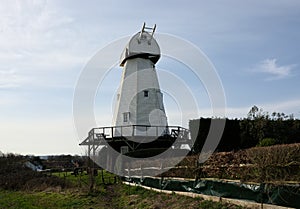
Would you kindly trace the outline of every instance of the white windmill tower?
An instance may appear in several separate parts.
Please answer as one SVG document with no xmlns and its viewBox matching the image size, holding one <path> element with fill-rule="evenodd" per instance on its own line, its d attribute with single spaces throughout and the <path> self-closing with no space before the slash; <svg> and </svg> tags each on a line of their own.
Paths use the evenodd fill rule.
<svg viewBox="0 0 300 209">
<path fill-rule="evenodd" d="M 146 156 L 152 156 L 165 151 L 170 148 L 173 150 L 177 149 L 181 149 L 182 145 L 189 143 L 190 139 L 189 130 L 178 126 L 169 126 L 167 120 L 163 102 L 163 95 L 160 88 L 156 71 L 155 66 L 161 55 L 159 46 L 153 36 L 156 28 L 155 24 L 153 28 L 146 27 L 144 22 L 142 30 L 134 35 L 127 44 L 121 56 L 120 65 L 123 69 L 120 87 L 117 94 L 117 99 L 113 121 L 113 126 L 107 127 L 95 127 L 90 130 L 86 139 L 79 145 L 88 146 L 88 156 L 94 159 L 103 159 L 103 162 L 97 161 L 102 167 L 113 169 L 117 157 L 126 153 L 132 154 L 141 151 Z M 153 152 L 150 152 L 151 148 Z"/>
<path fill-rule="evenodd" d="M 120 65 L 123 69 L 123 73 L 120 87 L 117 96 L 117 100 L 114 118 L 114 126 L 123 126 L 134 125 L 136 126 L 135 135 L 154 135 L 167 133 L 167 119 L 163 102 L 163 95 L 160 89 L 155 66 L 160 57 L 160 48 L 153 36 L 155 31 L 156 25 L 152 28 L 146 27 L 144 22 L 143 29 L 132 37 L 126 46 L 121 56 Z M 132 134 L 132 130 L 127 129 L 127 133 L 123 131 L 122 134 L 124 136 Z M 146 127 L 148 127 L 146 132 Z"/>
</svg>

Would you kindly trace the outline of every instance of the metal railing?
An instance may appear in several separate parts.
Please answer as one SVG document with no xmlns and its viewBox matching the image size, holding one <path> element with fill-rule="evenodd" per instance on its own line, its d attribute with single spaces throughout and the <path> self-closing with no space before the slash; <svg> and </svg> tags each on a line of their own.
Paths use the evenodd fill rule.
<svg viewBox="0 0 300 209">
<path fill-rule="evenodd" d="M 177 137 L 183 135 L 189 136 L 190 132 L 188 129 L 178 126 L 160 126 L 140 125 L 129 125 L 125 126 L 119 126 L 103 127 L 99 127 L 91 129 L 89 133 L 89 136 L 93 136 L 93 138 L 97 138 L 101 137 L 110 138 L 126 136 L 152 136 L 157 137 L 166 135 L 170 135 L 174 137 Z"/>
</svg>

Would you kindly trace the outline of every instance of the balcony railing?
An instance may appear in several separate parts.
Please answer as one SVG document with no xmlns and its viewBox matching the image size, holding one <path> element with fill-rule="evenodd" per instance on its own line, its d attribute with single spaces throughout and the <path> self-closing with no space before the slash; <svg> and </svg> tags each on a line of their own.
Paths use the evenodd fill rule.
<svg viewBox="0 0 300 209">
<path fill-rule="evenodd" d="M 126 126 L 121 126 L 101 127 L 93 128 L 89 131 L 88 136 L 80 145 L 87 145 L 86 142 L 99 142 L 102 140 L 113 139 L 121 137 L 128 137 L 128 138 L 137 136 L 144 137 L 153 137 L 157 138 L 163 136 L 168 136 L 176 138 L 185 139 L 190 139 L 190 132 L 188 129 L 178 126 L 161 126 L 139 125 L 128 125 Z"/>
</svg>

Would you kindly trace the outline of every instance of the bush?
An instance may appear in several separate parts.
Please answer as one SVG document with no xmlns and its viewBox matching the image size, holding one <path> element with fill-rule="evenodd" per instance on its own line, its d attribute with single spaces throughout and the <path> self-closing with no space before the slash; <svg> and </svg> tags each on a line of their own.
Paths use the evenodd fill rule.
<svg viewBox="0 0 300 209">
<path fill-rule="evenodd" d="M 257 145 L 257 146 L 262 147 L 271 146 L 277 144 L 277 143 L 276 139 L 272 138 L 265 138 L 261 140 Z"/>
<path fill-rule="evenodd" d="M 46 176 L 45 174 L 34 171 L 24 166 L 24 164 L 28 159 L 23 156 L 8 155 L 4 157 L 0 157 L 0 189 L 15 190 L 42 190 L 48 187 L 56 187 L 58 186 L 62 188 L 66 186 L 66 182 L 62 179 L 55 176 Z"/>
<path fill-rule="evenodd" d="M 289 145 L 278 145 L 267 147 L 257 147 L 246 150 L 246 154 L 250 161 L 253 166 L 249 173 L 252 179 L 256 179 L 260 182 L 275 181 L 299 181 L 300 171 L 299 167 L 300 163 L 300 144 L 293 144 Z"/>
<path fill-rule="evenodd" d="M 236 152 L 223 152 L 213 153 L 205 163 L 200 165 L 196 168 L 196 163 L 198 159 L 198 156 L 188 156 L 176 167 L 163 174 L 163 176 L 181 177 L 186 178 L 193 178 L 195 174 L 200 178 L 218 178 L 239 179 L 243 181 L 264 182 L 276 182 L 291 181 L 300 182 L 300 143 L 296 144 L 282 145 L 277 145 L 265 147 L 256 147 L 244 150 L 240 150 Z"/>
</svg>

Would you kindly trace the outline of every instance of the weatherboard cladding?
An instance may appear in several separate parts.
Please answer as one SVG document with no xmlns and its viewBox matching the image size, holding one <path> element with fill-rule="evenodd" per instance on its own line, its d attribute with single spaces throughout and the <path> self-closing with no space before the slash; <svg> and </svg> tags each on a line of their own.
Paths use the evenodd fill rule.
<svg viewBox="0 0 300 209">
<path fill-rule="evenodd" d="M 164 108 L 163 101 L 163 97 L 159 87 L 159 83 L 154 65 L 152 61 L 148 59 L 136 58 L 127 60 L 124 66 L 123 77 L 120 89 L 118 93 L 119 100 L 117 103 L 118 107 L 117 108 L 115 123 L 116 126 L 121 126 L 133 124 L 134 125 L 144 125 L 167 126 L 167 120 Z M 129 117 L 127 121 L 124 121 L 124 113 L 129 113 Z M 146 96 L 144 95 L 146 90 Z"/>
<path fill-rule="evenodd" d="M 122 80 L 117 95 L 117 101 L 114 116 L 114 126 L 141 125 L 145 127 L 137 127 L 135 131 L 139 135 L 148 134 L 153 135 L 162 134 L 165 130 L 164 126 L 167 126 L 167 119 L 163 103 L 163 97 L 159 85 L 157 74 L 154 66 L 160 57 L 160 49 L 158 44 L 154 38 L 153 39 L 154 27 L 151 33 L 145 30 L 145 26 L 144 24 L 142 31 L 134 35 L 129 41 L 121 55 L 120 64 L 123 68 Z M 123 136 L 132 135 L 132 129 L 124 129 L 122 133 Z M 148 129 L 146 134 L 145 126 L 162 126 L 159 130 L 153 127 L 153 131 Z"/>
</svg>

